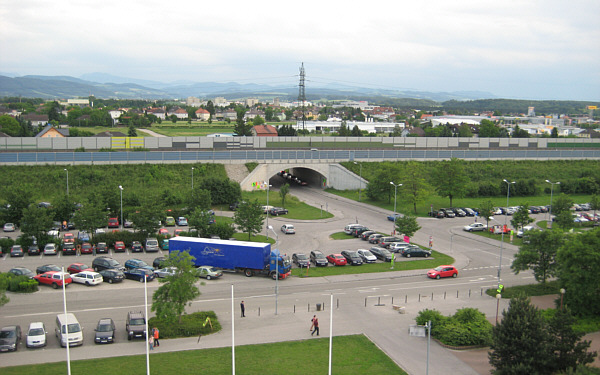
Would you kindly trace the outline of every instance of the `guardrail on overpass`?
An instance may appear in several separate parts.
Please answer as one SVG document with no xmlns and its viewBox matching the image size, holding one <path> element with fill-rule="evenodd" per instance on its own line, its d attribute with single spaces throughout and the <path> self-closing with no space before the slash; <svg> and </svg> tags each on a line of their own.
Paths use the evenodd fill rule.
<svg viewBox="0 0 600 375">
<path fill-rule="evenodd" d="M 499 159 L 522 160 L 600 159 L 600 150 L 580 149 L 509 149 L 505 150 L 489 149 L 447 150 L 443 149 L 421 150 L 392 149 L 376 150 L 316 150 L 250 150 L 212 151 L 136 151 L 128 152 L 124 151 L 106 152 L 4 152 L 0 153 L 0 165 L 81 164 L 97 164 L 182 163 L 194 163 L 198 162 L 213 163 L 242 163 L 251 162 L 270 163 L 293 162 L 318 163 L 333 163 L 358 160 L 363 161 L 406 160 L 437 160 L 455 158 L 470 160 L 492 160 Z"/>
</svg>

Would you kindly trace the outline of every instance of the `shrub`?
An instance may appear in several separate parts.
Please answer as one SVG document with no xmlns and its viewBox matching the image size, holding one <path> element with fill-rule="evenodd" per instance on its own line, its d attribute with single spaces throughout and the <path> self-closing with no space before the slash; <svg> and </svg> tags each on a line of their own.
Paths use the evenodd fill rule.
<svg viewBox="0 0 600 375">
<path fill-rule="evenodd" d="M 0 279 L 0 290 L 6 290 L 18 293 L 18 292 L 29 293 L 34 292 L 38 290 L 38 283 L 34 280 L 32 280 L 27 277 L 22 275 L 18 276 L 11 273 L 2 273 Z"/>
<path fill-rule="evenodd" d="M 478 310 L 473 308 L 464 308 L 457 311 L 453 316 L 449 317 L 443 316 L 438 310 L 422 310 L 416 318 L 417 324 L 424 325 L 430 320 L 432 321 L 431 335 L 438 340 L 447 345 L 458 346 L 485 346 L 491 344 L 492 334 L 492 326 L 487 320 L 484 314 Z"/>
<path fill-rule="evenodd" d="M 416 323 L 419 325 L 426 325 L 431 320 L 432 327 L 431 334 L 435 336 L 442 328 L 445 324 L 449 318 L 443 315 L 437 310 L 432 310 L 427 309 L 420 311 L 416 319 Z"/>
<path fill-rule="evenodd" d="M 190 314 L 186 314 L 181 317 L 181 322 L 175 321 L 162 321 L 155 317 L 149 319 L 148 324 L 149 327 L 157 327 L 159 330 L 161 338 L 166 338 L 191 337 L 200 335 L 205 335 L 218 332 L 222 329 L 214 311 L 207 311 L 205 312 L 198 312 Z M 208 316 L 209 316 L 212 326 L 208 324 L 204 325 Z"/>
</svg>

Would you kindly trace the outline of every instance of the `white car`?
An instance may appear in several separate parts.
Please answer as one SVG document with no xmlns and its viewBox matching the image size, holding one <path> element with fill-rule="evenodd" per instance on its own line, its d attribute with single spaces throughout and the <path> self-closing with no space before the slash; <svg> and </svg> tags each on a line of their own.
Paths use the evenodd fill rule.
<svg viewBox="0 0 600 375">
<path fill-rule="evenodd" d="M 44 248 L 43 253 L 45 255 L 56 255 L 57 253 L 56 245 L 53 243 L 47 243 Z"/>
<path fill-rule="evenodd" d="M 175 267 L 167 267 L 165 268 L 159 269 L 154 271 L 154 273 L 155 277 L 160 278 L 162 278 L 170 276 L 174 276 L 177 270 Z"/>
<path fill-rule="evenodd" d="M 359 255 L 363 260 L 363 262 L 368 263 L 375 263 L 377 259 L 369 250 L 365 249 L 358 249 L 357 252 Z"/>
<path fill-rule="evenodd" d="M 523 229 L 518 230 L 517 235 L 518 238 L 522 238 L 525 232 L 529 231 L 535 228 L 534 227 L 534 226 L 529 225 L 522 228 Z"/>
<path fill-rule="evenodd" d="M 481 223 L 473 223 L 464 227 L 463 226 L 463 230 L 469 232 L 480 231 L 484 231 L 488 228 L 487 227 L 485 224 Z"/>
<path fill-rule="evenodd" d="M 4 232 L 14 232 L 15 230 L 15 225 L 12 223 L 5 223 L 3 227 Z"/>
<path fill-rule="evenodd" d="M 393 242 L 388 246 L 388 250 L 392 252 L 396 253 L 403 249 L 405 249 L 411 246 L 409 243 L 401 242 Z"/>
<path fill-rule="evenodd" d="M 261 209 L 262 209 L 264 214 L 267 214 L 273 207 L 274 209 L 274 206 L 266 205 L 262 206 Z"/>
<path fill-rule="evenodd" d="M 285 224 L 281 226 L 281 231 L 286 234 L 295 234 L 295 229 L 293 225 L 291 224 Z"/>
<path fill-rule="evenodd" d="M 84 284 L 88 286 L 101 284 L 103 281 L 102 275 L 100 273 L 91 271 L 82 271 L 82 272 L 71 275 L 72 280 L 77 283 Z"/>
<path fill-rule="evenodd" d="M 44 324 L 41 322 L 32 322 L 29 327 L 26 337 L 26 347 L 29 348 L 43 347 L 46 346 L 46 336 L 47 332 L 46 332 Z"/>
</svg>

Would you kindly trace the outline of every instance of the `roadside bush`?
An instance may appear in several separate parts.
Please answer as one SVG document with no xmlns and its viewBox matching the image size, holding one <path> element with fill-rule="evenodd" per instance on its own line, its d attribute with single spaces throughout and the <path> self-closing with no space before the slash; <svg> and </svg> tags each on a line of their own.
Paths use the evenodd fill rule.
<svg viewBox="0 0 600 375">
<path fill-rule="evenodd" d="M 218 332 L 222 329 L 214 311 L 206 311 L 204 312 L 198 312 L 190 314 L 186 314 L 181 317 L 181 322 L 175 321 L 162 321 L 155 317 L 149 319 L 148 324 L 149 328 L 153 327 L 157 327 L 160 333 L 160 337 L 165 339 L 169 338 L 192 337 L 200 335 L 200 334 L 205 335 Z M 210 318 L 211 324 L 205 324 L 207 317 Z"/>
<path fill-rule="evenodd" d="M 496 185 L 489 182 L 484 182 L 479 184 L 479 196 L 482 197 L 491 197 L 498 196 L 500 192 L 500 188 Z"/>
<path fill-rule="evenodd" d="M 14 244 L 14 240 L 10 238 L 0 238 L 0 247 L 2 251 L 3 254 L 8 254 L 10 250 L 10 249 Z"/>
<path fill-rule="evenodd" d="M 209 236 L 213 235 L 217 235 L 218 236 L 222 239 L 228 239 L 232 237 L 235 231 L 232 224 L 230 223 L 218 222 L 213 224 L 208 227 L 208 234 Z"/>
<path fill-rule="evenodd" d="M 473 308 L 465 308 L 459 310 L 452 316 L 448 317 L 444 316 L 437 310 L 424 310 L 419 313 L 416 319 L 418 325 L 425 325 L 430 319 L 432 322 L 431 335 L 446 345 L 457 346 L 486 346 L 491 343 L 492 335 L 492 325 L 487 320 L 484 314 L 478 310 Z"/>
<path fill-rule="evenodd" d="M 34 292 L 38 290 L 38 283 L 34 280 L 32 280 L 27 277 L 22 275 L 18 276 L 8 272 L 0 274 L 0 290 L 7 290 L 12 292 L 21 293 L 30 293 Z"/>
<path fill-rule="evenodd" d="M 449 318 L 443 315 L 437 310 L 432 310 L 427 309 L 420 311 L 416 319 L 416 323 L 419 325 L 426 325 L 431 320 L 432 324 L 431 334 L 435 336 L 437 334 L 441 331 L 444 325 L 445 325 Z"/>
</svg>

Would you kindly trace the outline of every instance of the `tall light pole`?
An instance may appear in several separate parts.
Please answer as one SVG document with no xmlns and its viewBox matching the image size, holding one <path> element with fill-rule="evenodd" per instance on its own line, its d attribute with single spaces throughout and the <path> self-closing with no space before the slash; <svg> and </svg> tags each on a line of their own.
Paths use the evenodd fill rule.
<svg viewBox="0 0 600 375">
<path fill-rule="evenodd" d="M 194 190 L 193 192 L 194 186 L 194 167 L 192 167 L 191 170 L 191 192 L 192 198 L 193 200 L 193 196 Z"/>
<path fill-rule="evenodd" d="M 64 171 L 66 171 L 66 192 L 68 198 L 69 195 L 69 178 L 68 169 L 65 168 Z"/>
<path fill-rule="evenodd" d="M 269 195 L 270 187 L 272 187 L 273 186 L 269 184 L 269 181 L 265 181 L 265 183 L 267 187 L 267 210 L 266 215 L 267 213 L 266 220 L 266 227 L 267 229 L 266 234 L 267 240 L 268 242 L 269 236 Z"/>
<path fill-rule="evenodd" d="M 509 204 L 510 186 L 511 184 L 515 184 L 515 181 L 509 182 L 508 180 L 504 179 L 503 178 L 503 182 L 507 183 L 508 188 L 507 191 L 507 200 L 504 226 L 502 229 L 501 238 L 500 257 L 498 271 L 498 286 L 500 286 L 501 280 L 502 258 L 503 251 L 504 237 L 504 232 L 507 225 L 508 210 Z"/>
<path fill-rule="evenodd" d="M 359 196 L 359 202 L 361 201 L 361 197 L 362 183 L 362 163 L 354 162 L 355 165 L 359 165 L 360 169 L 360 179 Z"/>
<path fill-rule="evenodd" d="M 549 212 L 549 218 L 548 220 L 549 228 L 552 228 L 552 205 L 553 193 L 553 189 L 554 185 L 558 185 L 561 183 L 558 181 L 554 183 L 548 180 L 546 180 L 544 181 L 551 184 L 551 202 Z"/>
<path fill-rule="evenodd" d="M 395 224 L 396 218 L 396 211 L 397 193 L 397 188 L 403 185 L 401 184 L 396 184 L 392 182 L 389 183 L 395 187 L 395 191 L 394 208 L 394 213 L 393 228 L 393 232 L 391 233 L 395 234 L 396 226 L 396 222 Z"/>
<path fill-rule="evenodd" d="M 123 188 L 120 184 L 119 186 L 120 194 L 120 202 L 121 220 L 121 224 L 122 228 L 124 228 L 123 215 L 123 198 L 122 200 L 123 192 Z"/>
<path fill-rule="evenodd" d="M 278 271 L 279 255 L 278 255 L 275 260 L 276 266 L 276 277 L 275 294 L 276 298 L 275 311 L 275 315 L 279 314 L 278 313 L 278 285 L 279 273 Z M 272 226 L 268 226 L 268 229 L 272 231 L 275 235 L 276 236 L 276 240 L 275 247 L 277 247 L 278 240 L 278 236 L 277 232 L 275 232 Z"/>
</svg>

